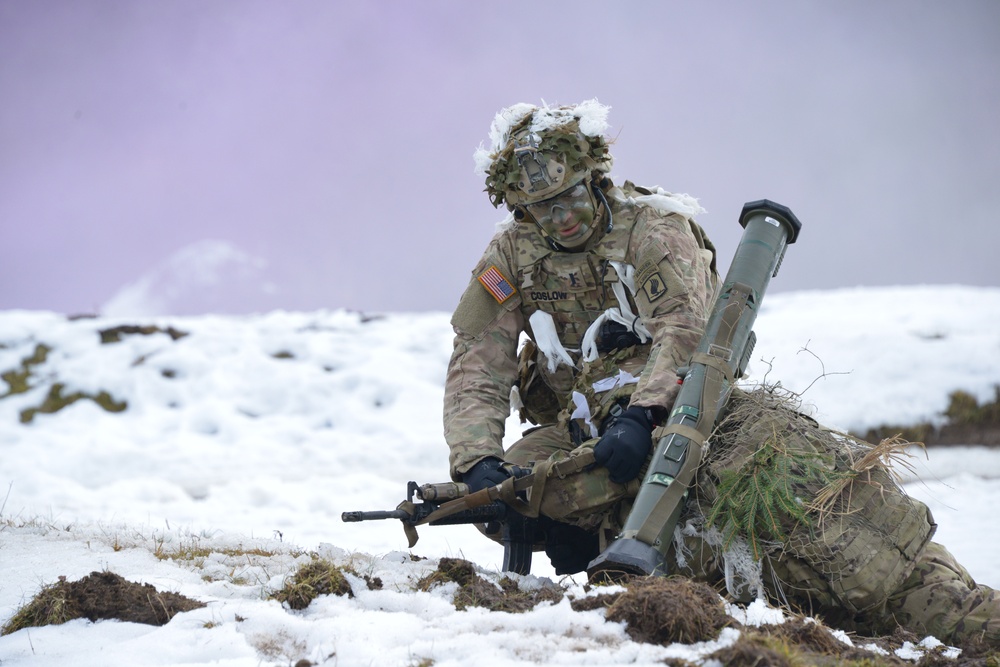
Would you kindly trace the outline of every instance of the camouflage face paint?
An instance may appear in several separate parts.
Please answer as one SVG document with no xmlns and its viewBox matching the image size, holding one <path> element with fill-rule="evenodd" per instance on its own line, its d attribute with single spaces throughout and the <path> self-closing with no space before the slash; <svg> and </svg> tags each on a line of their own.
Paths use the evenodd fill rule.
<svg viewBox="0 0 1000 667">
<path fill-rule="evenodd" d="M 593 233 L 596 212 L 593 199 L 585 183 L 581 183 L 553 197 L 539 202 L 526 205 L 526 209 L 547 234 L 564 247 L 571 249 L 582 247 Z"/>
</svg>

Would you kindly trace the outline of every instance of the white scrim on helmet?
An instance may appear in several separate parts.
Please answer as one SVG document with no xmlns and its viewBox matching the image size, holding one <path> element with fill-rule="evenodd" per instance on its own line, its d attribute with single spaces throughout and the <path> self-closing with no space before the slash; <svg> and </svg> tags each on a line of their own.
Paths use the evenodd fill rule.
<svg viewBox="0 0 1000 667">
<path fill-rule="evenodd" d="M 513 126 L 517 125 L 527 116 L 539 108 L 529 103 L 519 103 L 503 109 L 497 113 L 491 124 L 489 134 L 490 147 L 486 148 L 481 144 L 474 153 L 474 160 L 476 164 L 476 174 L 485 175 L 488 171 L 496 153 L 506 145 L 509 140 L 510 130 Z"/>
<path fill-rule="evenodd" d="M 568 124 L 575 120 L 579 123 L 580 132 L 587 136 L 599 136 L 604 134 L 609 127 L 607 118 L 611 108 L 602 104 L 596 99 L 592 99 L 573 106 L 557 107 L 541 107 L 534 115 L 531 125 L 532 132 L 540 132 Z"/>
<path fill-rule="evenodd" d="M 601 103 L 595 98 L 576 105 L 552 107 L 545 104 L 538 106 L 526 103 L 519 103 L 503 109 L 497 113 L 492 122 L 488 136 L 490 144 L 488 148 L 482 144 L 474 151 L 475 173 L 482 175 L 487 174 L 498 152 L 504 148 L 510 140 L 510 129 L 519 124 L 529 115 L 534 114 L 530 127 L 531 132 L 548 130 L 578 120 L 580 132 L 587 136 L 601 136 L 610 128 L 607 119 L 611 108 Z"/>
<path fill-rule="evenodd" d="M 609 128 L 607 118 L 610 108 L 595 99 L 574 105 L 552 107 L 544 103 L 540 106 L 521 103 L 501 110 L 494 118 L 490 130 L 490 148 L 481 145 L 474 155 L 477 173 L 485 176 L 486 191 L 495 207 L 505 203 L 509 209 L 524 202 L 546 198 L 598 172 L 609 173 L 613 162 L 604 133 Z"/>
</svg>

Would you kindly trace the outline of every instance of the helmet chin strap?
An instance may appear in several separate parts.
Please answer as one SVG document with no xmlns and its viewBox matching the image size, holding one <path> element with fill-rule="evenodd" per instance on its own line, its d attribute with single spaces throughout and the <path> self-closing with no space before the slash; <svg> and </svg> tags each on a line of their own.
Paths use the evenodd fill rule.
<svg viewBox="0 0 1000 667">
<path fill-rule="evenodd" d="M 596 185 L 592 184 L 591 189 L 595 194 L 598 199 L 600 199 L 602 205 L 607 214 L 608 219 L 605 228 L 605 233 L 611 232 L 613 228 L 613 216 L 605 196 L 601 188 Z"/>
<path fill-rule="evenodd" d="M 519 206 L 515 208 L 514 216 L 518 220 L 522 220 L 526 217 L 530 219 L 540 234 L 546 241 L 551 250 L 558 252 L 567 252 L 569 250 L 554 240 L 537 221 L 534 216 L 523 207 Z"/>
<path fill-rule="evenodd" d="M 558 252 L 573 252 L 561 244 L 551 237 L 532 215 L 524 208 L 522 208 L 523 216 L 529 217 L 552 250 Z M 608 219 L 604 229 L 605 234 L 613 230 L 613 217 L 605 196 L 602 190 L 596 184 L 591 184 L 591 191 L 600 202 L 607 214 Z M 600 211 L 596 211 L 594 216 L 599 215 Z M 597 203 L 595 200 L 595 208 Z"/>
<path fill-rule="evenodd" d="M 533 215 L 531 218 L 537 228 L 552 250 L 558 252 L 568 252 L 570 250 L 553 239 L 535 219 Z"/>
</svg>

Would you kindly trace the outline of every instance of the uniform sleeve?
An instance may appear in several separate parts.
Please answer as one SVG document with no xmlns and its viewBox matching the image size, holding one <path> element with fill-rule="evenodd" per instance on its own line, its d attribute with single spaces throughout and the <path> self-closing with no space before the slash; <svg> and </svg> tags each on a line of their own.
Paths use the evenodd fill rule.
<svg viewBox="0 0 1000 667">
<path fill-rule="evenodd" d="M 682 216 L 675 214 L 662 214 L 648 208 L 638 219 L 628 247 L 635 262 L 635 300 L 640 315 L 653 337 L 651 352 L 630 405 L 670 410 L 678 391 L 676 370 L 688 362 L 702 336 L 716 296 L 719 280 L 714 268 L 714 250 L 703 238 L 701 230 Z"/>
<path fill-rule="evenodd" d="M 495 240 L 477 266 L 452 318 L 455 333 L 454 346 L 446 377 L 443 420 L 445 437 L 450 449 L 450 474 L 456 480 L 475 463 L 486 456 L 504 457 L 502 443 L 505 421 L 510 412 L 509 395 L 517 376 L 517 344 L 525 323 L 520 308 L 521 298 L 515 287 L 512 254 L 502 243 Z M 512 292 L 506 297 L 508 287 Z"/>
</svg>

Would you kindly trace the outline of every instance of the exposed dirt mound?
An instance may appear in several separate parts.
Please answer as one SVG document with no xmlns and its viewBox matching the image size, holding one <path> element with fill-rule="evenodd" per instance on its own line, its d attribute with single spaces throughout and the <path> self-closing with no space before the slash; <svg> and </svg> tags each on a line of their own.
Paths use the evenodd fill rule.
<svg viewBox="0 0 1000 667">
<path fill-rule="evenodd" d="M 8 634 L 23 628 L 63 623 L 79 618 L 86 618 L 92 621 L 110 619 L 154 625 L 164 625 L 177 613 L 204 607 L 204 604 L 176 593 L 158 591 L 151 585 L 131 582 L 112 572 L 94 572 L 78 581 L 69 583 L 63 579 L 39 592 L 30 602 L 13 616 L 0 634 Z"/>
<path fill-rule="evenodd" d="M 666 645 L 676 642 L 691 643 L 715 639 L 723 627 L 738 624 L 726 612 L 725 606 L 717 593 L 710 586 L 682 577 L 642 577 L 630 581 L 625 592 L 608 596 L 598 596 L 583 604 L 574 605 L 575 609 L 594 608 L 602 598 L 608 603 L 606 619 L 616 622 L 625 621 L 627 634 L 635 641 Z"/>
<path fill-rule="evenodd" d="M 522 591 L 515 580 L 505 577 L 499 581 L 500 588 L 477 574 L 472 563 L 461 559 L 442 558 L 436 571 L 416 583 L 419 590 L 427 591 L 433 587 L 448 582 L 456 582 L 460 587 L 454 598 L 455 607 L 460 611 L 472 606 L 482 607 L 494 611 L 502 611 L 520 613 L 531 609 L 541 602 L 545 601 L 558 602 L 563 596 L 563 589 L 554 587 L 545 587 L 530 591 Z"/>
<path fill-rule="evenodd" d="M 1000 667 L 1000 650 L 982 640 L 981 638 L 973 637 L 958 645 L 962 652 L 957 660 L 951 663 L 952 667 L 957 665 L 960 667 Z"/>
<path fill-rule="evenodd" d="M 771 667 L 792 667 L 793 663 L 788 656 L 768 646 L 760 637 L 750 636 L 741 636 L 736 642 L 729 646 L 713 653 L 709 656 L 727 667 L 757 667 L 765 665 Z"/>
<path fill-rule="evenodd" d="M 727 665 L 745 665 L 760 664 L 854 667 L 903 667 L 913 663 L 891 656 L 893 648 L 887 645 L 883 647 L 890 655 L 884 655 L 846 644 L 835 637 L 827 626 L 801 617 L 790 617 L 784 623 L 764 625 L 758 628 L 746 628 L 738 641 L 732 646 L 717 652 L 712 656 Z M 894 648 L 898 648 L 903 644 L 899 643 Z"/>
<path fill-rule="evenodd" d="M 799 667 L 806 665 L 813 667 L 886 667 L 914 665 L 891 654 L 906 641 L 916 644 L 920 639 L 908 634 L 871 639 L 856 638 L 854 647 L 838 640 L 827 626 L 794 615 L 781 624 L 741 627 L 738 621 L 728 616 L 716 593 L 711 587 L 680 577 L 667 579 L 635 577 L 618 582 L 628 590 L 573 600 L 571 606 L 577 611 L 606 608 L 608 620 L 625 621 L 628 634 L 636 641 L 666 645 L 675 641 L 687 643 L 715 639 L 725 625 L 741 628 L 740 637 L 735 643 L 708 656 L 726 666 L 761 666 L 765 665 Z M 980 657 L 975 661 L 952 660 L 949 667 L 988 667 Z M 857 647 L 861 644 L 874 643 L 890 655 L 882 655 Z M 917 666 L 924 667 L 935 665 L 928 653 Z M 989 667 L 1000 667 L 999 663 Z"/>
</svg>

